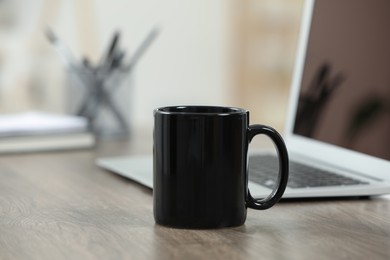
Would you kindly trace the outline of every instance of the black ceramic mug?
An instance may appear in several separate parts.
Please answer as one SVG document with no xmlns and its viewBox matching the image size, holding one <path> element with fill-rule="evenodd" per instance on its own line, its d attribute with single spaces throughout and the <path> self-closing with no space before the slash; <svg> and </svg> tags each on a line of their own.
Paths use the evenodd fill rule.
<svg viewBox="0 0 390 260">
<path fill-rule="evenodd" d="M 249 112 L 239 108 L 204 106 L 178 106 L 154 109 L 154 184 L 153 189 L 154 211 L 154 217 L 157 224 L 180 228 L 217 228 L 242 225 L 245 221 L 247 207 L 255 209 L 268 209 L 278 202 L 285 190 L 288 178 L 288 153 L 282 138 L 273 128 L 262 125 L 249 125 Z M 279 157 L 279 175 L 277 184 L 269 196 L 264 199 L 254 199 L 251 195 L 248 188 L 248 146 L 253 137 L 258 134 L 264 134 L 271 138 L 275 144 Z"/>
</svg>

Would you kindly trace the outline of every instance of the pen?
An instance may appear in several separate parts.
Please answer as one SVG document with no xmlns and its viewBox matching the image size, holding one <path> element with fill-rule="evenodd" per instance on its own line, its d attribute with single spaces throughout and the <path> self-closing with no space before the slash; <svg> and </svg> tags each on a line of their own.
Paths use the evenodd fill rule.
<svg viewBox="0 0 390 260">
<path fill-rule="evenodd" d="M 130 59 L 130 60 L 127 66 L 126 67 L 127 70 L 129 70 L 133 69 L 142 55 L 143 55 L 146 50 L 150 45 L 159 33 L 159 29 L 156 27 L 155 26 L 145 38 L 136 50 Z"/>
</svg>

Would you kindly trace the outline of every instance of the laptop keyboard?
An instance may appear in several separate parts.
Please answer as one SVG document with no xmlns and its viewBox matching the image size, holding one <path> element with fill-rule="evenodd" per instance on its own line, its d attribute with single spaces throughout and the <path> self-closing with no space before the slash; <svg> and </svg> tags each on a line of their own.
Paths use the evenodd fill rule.
<svg viewBox="0 0 390 260">
<path fill-rule="evenodd" d="M 290 161 L 289 166 L 289 178 L 287 187 L 292 188 L 322 187 L 329 186 L 352 185 L 368 184 L 369 183 L 354 178 L 348 177 L 313 167 L 299 163 Z M 278 164 L 278 158 L 271 155 L 249 156 L 249 180 L 272 189 L 276 183 Z"/>
</svg>

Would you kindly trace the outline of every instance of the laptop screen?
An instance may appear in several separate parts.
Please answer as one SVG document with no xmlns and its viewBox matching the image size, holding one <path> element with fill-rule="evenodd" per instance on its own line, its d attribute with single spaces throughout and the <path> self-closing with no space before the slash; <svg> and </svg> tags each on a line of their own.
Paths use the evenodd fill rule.
<svg viewBox="0 0 390 260">
<path fill-rule="evenodd" d="M 384 159 L 390 161 L 390 14 L 390 1 L 386 0 L 369 1 L 365 0 L 316 0 L 314 7 L 301 83 L 301 87 L 293 130 L 295 134 Z"/>
</svg>

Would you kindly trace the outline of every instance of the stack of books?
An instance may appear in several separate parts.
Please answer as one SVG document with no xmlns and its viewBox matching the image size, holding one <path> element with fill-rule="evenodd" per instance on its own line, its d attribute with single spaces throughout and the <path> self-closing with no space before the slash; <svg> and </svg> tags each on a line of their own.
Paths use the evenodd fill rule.
<svg viewBox="0 0 390 260">
<path fill-rule="evenodd" d="M 27 112 L 19 114 L 3 115 L 0 116 L 0 153 L 2 154 L 26 152 L 47 151 L 63 150 L 89 148 L 95 146 L 95 137 L 88 129 L 88 123 L 86 118 L 77 116 L 59 114 L 55 114 L 43 112 Z"/>
</svg>

